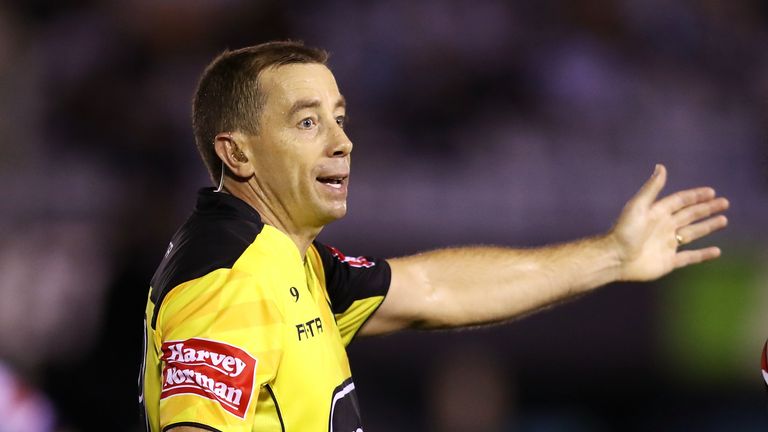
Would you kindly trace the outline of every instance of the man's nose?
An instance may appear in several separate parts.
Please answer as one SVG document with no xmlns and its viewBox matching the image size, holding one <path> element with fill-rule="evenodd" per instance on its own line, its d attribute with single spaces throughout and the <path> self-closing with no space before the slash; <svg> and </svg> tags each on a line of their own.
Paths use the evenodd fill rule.
<svg viewBox="0 0 768 432">
<path fill-rule="evenodd" d="M 337 126 L 332 134 L 331 141 L 331 153 L 330 151 L 332 157 L 344 157 L 350 154 L 353 148 L 353 144 L 346 134 L 343 128 Z"/>
</svg>

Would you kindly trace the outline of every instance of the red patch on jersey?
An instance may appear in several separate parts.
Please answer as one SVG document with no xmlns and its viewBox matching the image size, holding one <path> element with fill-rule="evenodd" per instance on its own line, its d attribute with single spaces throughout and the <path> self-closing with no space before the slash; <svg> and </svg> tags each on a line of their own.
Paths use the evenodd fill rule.
<svg viewBox="0 0 768 432">
<path fill-rule="evenodd" d="M 344 255 L 341 251 L 334 247 L 330 246 L 326 246 L 330 251 L 334 257 L 340 261 L 348 264 L 352 267 L 361 268 L 370 268 L 376 265 L 376 263 L 367 259 L 363 256 L 355 257 L 348 257 Z"/>
<path fill-rule="evenodd" d="M 766 383 L 767 386 L 768 384 L 768 342 L 765 343 L 762 355 L 761 364 L 762 374 L 764 379 Z"/>
<path fill-rule="evenodd" d="M 227 411 L 241 418 L 245 417 L 249 407 L 253 390 L 257 360 L 242 349 L 225 343 L 204 339 L 192 338 L 182 341 L 169 341 L 162 344 L 163 380 L 161 399 L 181 394 L 192 394 L 216 401 Z"/>
</svg>

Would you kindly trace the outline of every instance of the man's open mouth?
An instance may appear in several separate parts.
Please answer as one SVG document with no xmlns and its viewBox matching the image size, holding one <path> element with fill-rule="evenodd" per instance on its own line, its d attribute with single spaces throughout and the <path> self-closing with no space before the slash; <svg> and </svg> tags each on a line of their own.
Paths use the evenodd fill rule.
<svg viewBox="0 0 768 432">
<path fill-rule="evenodd" d="M 328 177 L 318 177 L 317 180 L 322 183 L 334 188 L 340 189 L 344 182 L 347 177 L 345 176 L 330 176 Z"/>
</svg>

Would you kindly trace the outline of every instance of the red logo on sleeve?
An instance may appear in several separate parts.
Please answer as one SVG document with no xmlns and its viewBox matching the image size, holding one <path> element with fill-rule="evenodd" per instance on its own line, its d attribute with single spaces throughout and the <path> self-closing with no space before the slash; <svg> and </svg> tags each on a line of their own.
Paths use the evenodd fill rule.
<svg viewBox="0 0 768 432">
<path fill-rule="evenodd" d="M 348 257 L 344 255 L 341 251 L 334 247 L 330 246 L 326 246 L 330 251 L 334 257 L 340 261 L 348 264 L 352 267 L 361 268 L 369 268 L 374 267 L 376 263 L 362 256 L 356 257 Z"/>
<path fill-rule="evenodd" d="M 197 338 L 193 338 L 182 341 L 169 341 L 162 344 L 162 359 L 164 363 L 161 399 L 181 394 L 192 394 L 216 401 L 227 411 L 241 418 L 245 417 L 249 407 L 253 390 L 257 360 L 242 349 L 225 343 Z"/>
</svg>

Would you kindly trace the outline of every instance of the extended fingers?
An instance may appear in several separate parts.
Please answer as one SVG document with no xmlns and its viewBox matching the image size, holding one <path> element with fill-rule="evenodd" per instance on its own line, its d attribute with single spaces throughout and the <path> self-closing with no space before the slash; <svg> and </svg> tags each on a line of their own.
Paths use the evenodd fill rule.
<svg viewBox="0 0 768 432">
<path fill-rule="evenodd" d="M 665 197 L 657 202 L 656 205 L 662 208 L 667 212 L 671 214 L 678 212 L 682 209 L 693 205 L 711 200 L 715 197 L 715 190 L 709 187 L 701 187 L 699 188 L 691 189 L 678 192 Z"/>
<path fill-rule="evenodd" d="M 677 235 L 681 238 L 683 243 L 686 244 L 692 242 L 721 229 L 726 228 L 728 221 L 726 217 L 722 215 L 713 217 L 697 223 L 685 226 L 677 230 Z"/>
<path fill-rule="evenodd" d="M 729 203 L 727 199 L 722 197 L 684 207 L 674 215 L 678 226 L 685 226 L 695 221 L 703 219 L 725 210 L 729 207 Z"/>
<path fill-rule="evenodd" d="M 695 264 L 714 259 L 720 256 L 721 252 L 719 248 L 715 247 L 711 247 L 703 249 L 690 250 L 678 252 L 675 257 L 675 267 L 678 268 L 684 267 L 693 264 Z"/>
</svg>

